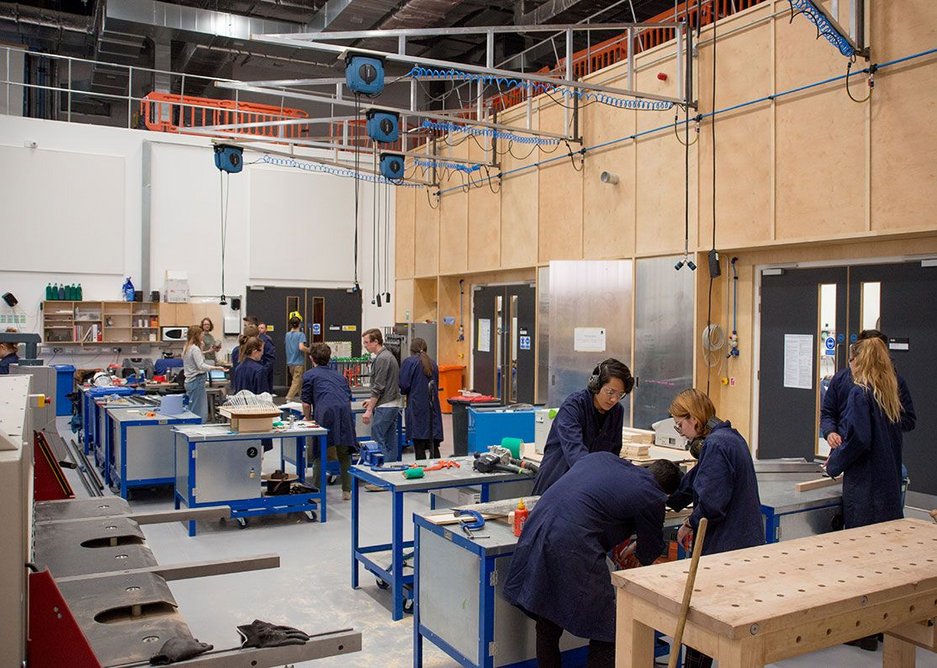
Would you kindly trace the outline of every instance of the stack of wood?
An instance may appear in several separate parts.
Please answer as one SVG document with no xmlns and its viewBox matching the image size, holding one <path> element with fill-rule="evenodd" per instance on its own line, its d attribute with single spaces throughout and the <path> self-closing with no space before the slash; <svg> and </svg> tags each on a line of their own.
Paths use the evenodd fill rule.
<svg viewBox="0 0 937 668">
<path fill-rule="evenodd" d="M 644 460 L 649 459 L 649 453 L 650 447 L 654 442 L 654 432 L 646 430 L 624 427 L 622 430 L 622 441 L 623 445 L 620 457 L 632 460 Z"/>
</svg>

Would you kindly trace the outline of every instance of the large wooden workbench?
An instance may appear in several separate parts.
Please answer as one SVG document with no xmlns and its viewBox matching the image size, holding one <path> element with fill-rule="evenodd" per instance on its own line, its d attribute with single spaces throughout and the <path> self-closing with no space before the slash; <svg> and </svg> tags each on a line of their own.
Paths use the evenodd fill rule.
<svg viewBox="0 0 937 668">
<path fill-rule="evenodd" d="M 875 633 L 894 631 L 895 635 L 886 635 L 884 666 L 914 666 L 914 649 L 903 629 L 937 616 L 937 524 L 906 519 L 704 557 L 700 561 L 683 642 L 717 659 L 721 668 L 756 667 Z M 617 588 L 617 668 L 653 666 L 654 629 L 673 635 L 675 629 L 689 566 L 688 560 L 614 573 L 612 578 Z"/>
</svg>

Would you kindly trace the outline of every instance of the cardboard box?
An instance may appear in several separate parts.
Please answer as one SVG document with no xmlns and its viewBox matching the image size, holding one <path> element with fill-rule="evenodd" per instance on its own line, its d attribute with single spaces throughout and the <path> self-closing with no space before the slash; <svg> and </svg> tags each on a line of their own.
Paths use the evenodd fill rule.
<svg viewBox="0 0 937 668">
<path fill-rule="evenodd" d="M 226 417 L 230 420 L 232 431 L 243 433 L 268 432 L 272 430 L 274 420 L 280 418 L 280 412 L 271 410 L 261 411 L 240 411 L 227 408 L 219 408 L 219 413 Z"/>
</svg>

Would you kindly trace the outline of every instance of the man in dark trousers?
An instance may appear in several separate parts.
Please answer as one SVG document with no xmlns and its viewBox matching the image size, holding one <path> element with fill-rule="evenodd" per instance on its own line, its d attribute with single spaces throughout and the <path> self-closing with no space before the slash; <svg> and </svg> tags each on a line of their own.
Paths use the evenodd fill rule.
<svg viewBox="0 0 937 668">
<path fill-rule="evenodd" d="M 515 550 L 503 592 L 506 599 L 536 621 L 538 665 L 542 668 L 559 668 L 561 664 L 559 641 L 564 630 L 589 641 L 589 667 L 613 667 L 615 656 L 615 595 L 606 558 L 611 549 L 636 533 L 637 539 L 634 555 L 642 565 L 651 564 L 664 553 L 663 526 L 666 498 L 677 489 L 682 475 L 679 468 L 670 461 L 660 460 L 643 469 L 610 452 L 595 452 L 582 457 L 539 498 L 529 516 Z"/>
</svg>

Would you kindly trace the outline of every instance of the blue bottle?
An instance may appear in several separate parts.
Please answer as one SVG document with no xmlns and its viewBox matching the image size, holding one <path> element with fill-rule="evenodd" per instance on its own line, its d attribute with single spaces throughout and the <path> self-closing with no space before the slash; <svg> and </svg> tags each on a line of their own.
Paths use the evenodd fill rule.
<svg viewBox="0 0 937 668">
<path fill-rule="evenodd" d="M 65 300 L 65 289 L 64 284 L 60 284 L 58 288 L 58 299 L 61 300 Z"/>
<path fill-rule="evenodd" d="M 134 301 L 134 286 L 132 282 L 130 277 L 128 275 L 122 289 L 123 293 L 124 301 L 130 302 Z"/>
</svg>

